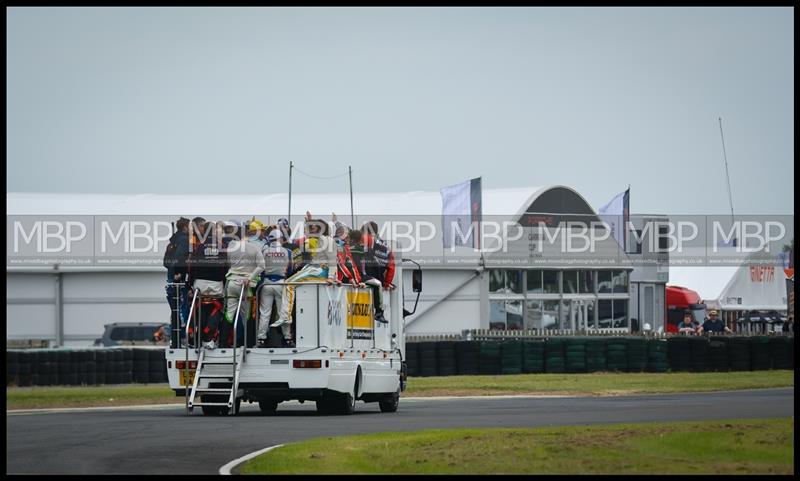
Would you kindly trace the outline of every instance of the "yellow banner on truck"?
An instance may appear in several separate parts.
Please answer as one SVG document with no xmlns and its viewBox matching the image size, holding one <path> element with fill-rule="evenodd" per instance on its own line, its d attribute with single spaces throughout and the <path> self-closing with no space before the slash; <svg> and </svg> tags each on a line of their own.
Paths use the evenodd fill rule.
<svg viewBox="0 0 800 481">
<path fill-rule="evenodd" d="M 346 313 L 346 319 L 348 331 L 348 338 L 359 339 L 372 339 L 374 323 L 372 307 L 372 292 L 368 290 L 366 291 L 348 291 L 346 294 L 346 300 L 347 306 Z"/>
</svg>

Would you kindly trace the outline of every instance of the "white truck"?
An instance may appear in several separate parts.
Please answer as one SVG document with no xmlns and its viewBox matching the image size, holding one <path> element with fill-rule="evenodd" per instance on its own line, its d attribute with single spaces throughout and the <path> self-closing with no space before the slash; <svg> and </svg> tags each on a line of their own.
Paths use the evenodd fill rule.
<svg viewBox="0 0 800 481">
<path fill-rule="evenodd" d="M 398 408 L 399 398 L 406 385 L 404 317 L 414 313 L 422 286 L 422 274 L 418 264 L 413 273 L 413 291 L 417 294 L 413 311 L 406 311 L 403 306 L 403 269 L 399 266 L 394 276 L 397 288 L 383 291 L 384 316 L 389 323 L 380 323 L 374 320 L 371 289 L 345 285 L 328 285 L 324 283 L 302 283 L 296 285 L 295 347 L 244 347 L 249 344 L 246 338 L 242 347 L 204 349 L 198 338 L 192 344 L 186 332 L 182 332 L 180 347 L 168 347 L 165 352 L 169 382 L 176 395 L 185 397 L 187 414 L 191 414 L 194 407 L 200 406 L 204 415 L 236 415 L 242 401 L 258 403 L 263 414 L 274 414 L 281 402 L 289 400 L 315 401 L 317 409 L 321 414 L 350 414 L 354 412 L 356 401 L 378 402 L 382 412 L 395 412 Z M 190 293 L 190 313 L 194 311 L 200 300 L 195 293 Z M 243 327 L 238 316 L 233 330 L 237 334 Z"/>
</svg>

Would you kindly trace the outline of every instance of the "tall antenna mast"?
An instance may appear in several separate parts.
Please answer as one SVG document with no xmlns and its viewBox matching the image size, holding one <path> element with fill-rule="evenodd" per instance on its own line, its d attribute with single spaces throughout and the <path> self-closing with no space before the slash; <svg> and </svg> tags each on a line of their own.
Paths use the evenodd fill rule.
<svg viewBox="0 0 800 481">
<path fill-rule="evenodd" d="M 292 177 L 293 163 L 294 162 L 290 161 L 289 178 L 288 201 L 288 215 L 287 220 L 291 227 L 291 211 L 292 189 Z"/>
<path fill-rule="evenodd" d="M 724 140 L 724 136 L 722 126 L 722 122 L 721 117 L 718 117 L 722 143 L 723 153 L 727 183 L 729 202 L 731 213 L 732 223 L 735 222 L 734 217 L 734 211 L 732 199 L 732 194 L 729 174 L 727 158 Z M 735 247 L 737 244 L 737 239 L 733 238 Z"/>
<path fill-rule="evenodd" d="M 350 196 L 351 218 L 351 224 L 353 229 L 356 229 L 354 217 L 353 199 L 352 176 L 352 167 L 348 166 L 349 179 L 350 189 Z"/>
</svg>

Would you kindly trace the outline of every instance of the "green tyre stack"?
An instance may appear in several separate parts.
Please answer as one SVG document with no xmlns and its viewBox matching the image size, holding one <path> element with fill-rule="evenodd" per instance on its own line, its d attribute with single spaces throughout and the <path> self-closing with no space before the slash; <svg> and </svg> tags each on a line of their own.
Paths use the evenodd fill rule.
<svg viewBox="0 0 800 481">
<path fill-rule="evenodd" d="M 474 375 L 479 373 L 479 365 L 480 341 L 467 341 L 457 342 L 455 345 L 457 365 L 457 370 L 459 375 Z"/>
<path fill-rule="evenodd" d="M 716 372 L 725 372 L 730 371 L 730 363 L 728 346 L 729 338 L 724 336 L 712 336 L 709 341 L 709 351 L 712 370 Z"/>
<path fill-rule="evenodd" d="M 566 372 L 566 362 L 565 355 L 566 339 L 564 338 L 552 337 L 547 339 L 545 346 L 545 372 L 550 373 L 562 373 Z"/>
<path fill-rule="evenodd" d="M 588 338 L 586 341 L 586 368 L 587 372 L 601 372 L 607 370 L 606 347 L 606 342 L 605 338 Z"/>
<path fill-rule="evenodd" d="M 480 374 L 499 374 L 501 366 L 500 351 L 500 342 L 496 341 L 481 341 L 480 344 L 478 369 Z"/>
<path fill-rule="evenodd" d="M 455 347 L 455 341 L 441 341 L 437 343 L 437 374 L 441 376 L 450 376 L 458 374 L 457 373 Z"/>
<path fill-rule="evenodd" d="M 627 339 L 624 337 L 611 337 L 606 340 L 606 362 L 608 371 L 617 372 L 626 372 L 628 368 L 627 343 Z"/>
<path fill-rule="evenodd" d="M 732 337 L 729 341 L 729 354 L 731 370 L 734 371 L 750 371 L 752 368 L 751 364 L 750 345 L 750 337 Z"/>
<path fill-rule="evenodd" d="M 435 342 L 426 341 L 419 343 L 420 376 L 426 377 L 435 376 L 437 375 L 437 343 Z"/>
<path fill-rule="evenodd" d="M 518 374 L 522 373 L 522 345 L 520 340 L 509 340 L 501 343 L 500 347 L 501 369 L 501 374 Z"/>
<path fill-rule="evenodd" d="M 689 346 L 689 337 L 682 335 L 677 335 L 667 339 L 669 365 L 672 372 L 682 372 L 689 371 L 691 366 L 691 362 Z"/>
<path fill-rule="evenodd" d="M 407 368 L 407 375 L 410 377 L 415 377 L 419 376 L 419 359 L 418 355 L 419 351 L 418 349 L 419 343 L 415 342 L 406 343 L 405 350 L 405 360 Z"/>
<path fill-rule="evenodd" d="M 769 339 L 769 351 L 773 369 L 793 369 L 792 360 L 793 338 L 782 336 Z"/>
<path fill-rule="evenodd" d="M 704 336 L 697 336 L 693 337 L 690 337 L 689 347 L 691 363 L 690 370 L 693 372 L 706 372 L 711 371 L 711 364 L 709 346 L 709 340 Z"/>
<path fill-rule="evenodd" d="M 522 371 L 525 373 L 543 373 L 545 370 L 545 362 L 544 358 L 545 352 L 545 341 L 541 340 L 524 340 L 522 343 Z"/>
<path fill-rule="evenodd" d="M 668 344 L 666 340 L 662 339 L 648 339 L 646 343 L 647 347 L 647 371 L 650 372 L 661 373 L 669 371 Z"/>
<path fill-rule="evenodd" d="M 771 369 L 771 362 L 769 348 L 769 337 L 765 336 L 756 336 L 751 339 L 751 360 L 752 370 L 767 370 Z"/>
<path fill-rule="evenodd" d="M 642 337 L 628 337 L 627 342 L 628 372 L 643 372 L 647 369 L 648 359 L 647 340 Z"/>
<path fill-rule="evenodd" d="M 583 373 L 587 372 L 586 338 L 576 337 L 574 338 L 568 338 L 565 345 L 565 364 L 566 372 L 573 373 Z"/>
</svg>

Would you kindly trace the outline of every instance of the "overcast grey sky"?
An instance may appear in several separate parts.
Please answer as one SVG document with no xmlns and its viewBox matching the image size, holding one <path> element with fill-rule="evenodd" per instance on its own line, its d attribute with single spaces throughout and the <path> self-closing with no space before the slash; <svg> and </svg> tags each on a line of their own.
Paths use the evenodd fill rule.
<svg viewBox="0 0 800 481">
<path fill-rule="evenodd" d="M 794 29 L 792 8 L 471 8 L 337 8 L 12 8 L 7 10 L 7 191 L 138 193 L 285 193 L 290 159 L 301 170 L 327 176 L 343 173 L 352 164 L 357 192 L 431 190 L 482 175 L 484 188 L 565 184 L 578 190 L 595 209 L 631 184 L 631 211 L 672 214 L 729 213 L 718 118 L 722 116 L 736 213 L 746 214 L 793 214 Z M 295 176 L 294 192 L 347 192 L 347 177 L 325 181 Z"/>
</svg>

